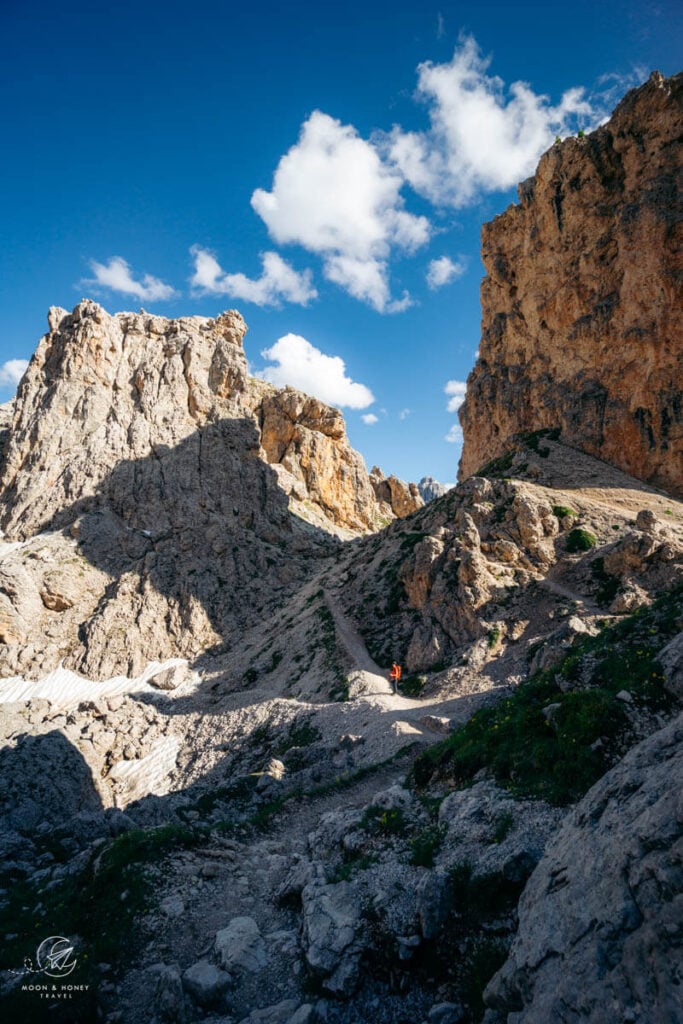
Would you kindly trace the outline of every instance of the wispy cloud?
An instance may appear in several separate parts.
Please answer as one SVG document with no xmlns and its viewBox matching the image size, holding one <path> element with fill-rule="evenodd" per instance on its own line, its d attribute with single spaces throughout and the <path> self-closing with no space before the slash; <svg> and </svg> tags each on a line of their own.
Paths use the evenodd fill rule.
<svg viewBox="0 0 683 1024">
<path fill-rule="evenodd" d="M 11 387 L 16 388 L 24 374 L 29 364 L 27 360 L 18 358 L 8 360 L 0 366 L 0 387 Z"/>
<path fill-rule="evenodd" d="M 457 380 L 449 380 L 444 387 L 444 391 L 450 398 L 446 408 L 448 412 L 453 413 L 457 411 L 464 401 L 466 393 L 466 382 Z"/>
<path fill-rule="evenodd" d="M 190 282 L 192 287 L 202 294 L 225 295 L 261 306 L 278 306 L 284 301 L 306 306 L 318 294 L 312 283 L 312 273 L 309 269 L 299 272 L 275 252 L 265 252 L 261 258 L 263 270 L 259 279 L 250 279 L 242 273 L 225 273 L 212 252 L 196 245 L 189 250 L 194 259 L 195 269 Z"/>
<path fill-rule="evenodd" d="M 141 280 L 134 280 L 129 265 L 123 258 L 114 255 L 105 265 L 94 260 L 90 261 L 90 268 L 96 276 L 92 279 L 83 280 L 82 284 L 98 288 L 104 288 L 124 294 L 131 295 L 142 301 L 161 301 L 170 299 L 177 295 L 176 291 L 170 286 L 149 274 L 144 274 Z"/>
<path fill-rule="evenodd" d="M 454 444 L 463 442 L 463 434 L 462 429 L 459 424 L 453 424 L 444 438 L 448 443 L 452 443 Z"/>
<path fill-rule="evenodd" d="M 408 418 L 412 414 L 412 410 L 408 408 L 403 408 L 399 413 L 399 419 L 402 421 Z"/>
<path fill-rule="evenodd" d="M 464 401 L 466 394 L 466 382 L 454 379 L 448 381 L 444 388 L 444 392 L 449 398 L 447 405 L 447 411 L 450 413 L 456 413 Z M 446 441 L 453 444 L 462 443 L 463 439 L 463 434 L 461 426 L 456 422 L 451 425 L 448 432 L 445 436 Z"/>
<path fill-rule="evenodd" d="M 373 425 L 378 422 L 378 418 L 374 413 L 369 413 L 361 416 L 362 421 L 367 425 Z"/>
<path fill-rule="evenodd" d="M 483 57 L 474 37 L 463 35 L 450 62 L 443 64 L 426 62 L 419 65 L 417 97 L 428 106 L 431 128 L 421 132 L 407 132 L 397 126 L 383 139 L 383 153 L 389 162 L 416 191 L 438 205 L 462 207 L 474 202 L 481 193 L 511 188 L 534 171 L 539 157 L 551 144 L 556 134 L 567 131 L 569 124 L 587 126 L 595 122 L 596 114 L 582 87 L 566 90 L 557 105 L 553 105 L 547 96 L 535 93 L 528 84 L 520 81 L 512 83 L 507 91 L 501 78 L 487 74 L 491 59 Z"/>
<path fill-rule="evenodd" d="M 302 126 L 299 140 L 280 160 L 275 172 L 271 191 L 255 189 L 251 201 L 253 208 L 265 223 L 272 238 L 280 245 L 295 243 L 322 257 L 325 277 L 380 312 L 395 312 L 408 307 L 408 297 L 392 302 L 388 276 L 388 259 L 393 251 L 413 252 L 428 241 L 431 231 L 427 218 L 406 212 L 401 191 L 403 175 L 383 163 L 375 146 L 361 137 L 353 126 L 344 124 L 320 111 L 315 111 Z"/>
<path fill-rule="evenodd" d="M 344 361 L 338 356 L 326 355 L 301 336 L 290 333 L 280 339 L 271 347 L 261 352 L 262 357 L 276 365 L 266 367 L 259 375 L 268 382 L 281 386 L 290 385 L 329 404 L 356 409 L 366 408 L 375 401 L 373 393 L 365 385 L 355 382 L 347 375 Z"/>
<path fill-rule="evenodd" d="M 446 285 L 452 281 L 461 277 L 466 271 L 466 262 L 462 258 L 455 261 L 445 255 L 430 262 L 427 269 L 426 280 L 430 290 L 435 290 Z"/>
</svg>

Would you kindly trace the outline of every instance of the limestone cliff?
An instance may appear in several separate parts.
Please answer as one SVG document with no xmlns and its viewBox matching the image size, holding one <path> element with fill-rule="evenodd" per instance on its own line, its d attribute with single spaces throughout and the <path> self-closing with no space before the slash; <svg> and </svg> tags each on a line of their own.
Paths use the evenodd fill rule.
<svg viewBox="0 0 683 1024">
<path fill-rule="evenodd" d="M 266 391 L 259 408 L 262 446 L 267 460 L 277 471 L 283 485 L 291 487 L 291 493 L 320 507 L 326 515 L 341 525 L 357 530 L 364 530 L 378 524 L 380 513 L 362 456 L 349 446 L 342 413 L 314 398 L 288 387 L 282 390 Z"/>
<path fill-rule="evenodd" d="M 95 503 L 113 469 L 126 460 L 156 462 L 160 481 L 166 453 L 191 439 L 198 430 L 227 421 L 242 428 L 244 449 L 235 456 L 241 460 L 251 457 L 281 466 L 290 476 L 278 475 L 280 485 L 293 500 L 316 505 L 315 525 L 363 532 L 376 527 L 379 511 L 362 458 L 350 448 L 340 412 L 290 389 L 280 392 L 249 377 L 242 342 L 247 327 L 239 314 L 231 310 L 214 319 L 194 316 L 172 320 L 145 314 L 120 313 L 112 317 L 96 304 L 85 300 L 70 313 L 54 307 L 49 314 L 50 330 L 39 345 L 20 388 L 0 482 L 3 494 L 2 527 L 9 537 L 20 539 L 73 518 L 74 503 Z M 144 508 L 156 523 L 154 502 L 140 503 L 135 483 L 140 474 L 135 471 L 127 501 L 137 505 L 141 528 L 150 526 Z M 233 495 L 236 506 L 245 503 L 239 495 Z"/>
<path fill-rule="evenodd" d="M 546 427 L 560 427 L 564 441 L 619 467 L 634 476 L 679 495 L 683 494 L 683 330 L 677 181 L 680 173 L 683 76 L 665 79 L 655 71 L 646 84 L 626 96 L 607 123 L 589 135 L 557 143 L 542 157 L 535 176 L 519 186 L 520 202 L 482 228 L 482 249 L 487 275 L 482 284 L 482 335 L 479 359 L 469 378 L 466 399 L 460 413 L 465 438 L 460 473 L 463 479 L 506 450 L 513 435 Z"/>
<path fill-rule="evenodd" d="M 83 301 L 70 313 L 55 307 L 49 313 L 49 331 L 41 341 L 23 379 L 13 406 L 3 411 L 0 525 L 8 541 L 23 543 L 7 553 L 0 575 L 0 672 L 34 674 L 52 670 L 61 661 L 92 676 L 138 671 L 152 658 L 189 657 L 239 636 L 240 630 L 309 575 L 315 559 L 330 553 L 337 538 L 367 532 L 394 514 L 376 501 L 362 458 L 349 446 L 341 413 L 288 388 L 281 392 L 249 376 L 242 341 L 247 325 L 233 310 L 214 318 L 193 317 L 171 320 L 143 313 L 110 315 L 96 303 Z"/>
</svg>

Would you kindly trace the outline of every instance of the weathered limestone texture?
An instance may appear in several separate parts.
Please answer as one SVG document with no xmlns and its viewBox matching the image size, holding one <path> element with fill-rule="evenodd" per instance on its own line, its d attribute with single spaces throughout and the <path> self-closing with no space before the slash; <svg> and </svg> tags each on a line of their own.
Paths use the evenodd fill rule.
<svg viewBox="0 0 683 1024">
<path fill-rule="evenodd" d="M 466 400 L 459 413 L 465 434 L 460 478 L 471 476 L 485 463 L 503 453 L 516 433 L 560 426 L 563 441 L 623 469 L 630 474 L 677 495 L 683 495 L 683 297 L 681 293 L 680 204 L 677 185 L 680 177 L 683 74 L 666 80 L 655 71 L 645 85 L 627 94 L 607 123 L 584 138 L 571 138 L 556 144 L 542 157 L 535 176 L 519 186 L 520 202 L 482 228 L 482 253 L 487 273 L 482 285 L 482 335 L 479 359 L 469 378 Z"/>
</svg>

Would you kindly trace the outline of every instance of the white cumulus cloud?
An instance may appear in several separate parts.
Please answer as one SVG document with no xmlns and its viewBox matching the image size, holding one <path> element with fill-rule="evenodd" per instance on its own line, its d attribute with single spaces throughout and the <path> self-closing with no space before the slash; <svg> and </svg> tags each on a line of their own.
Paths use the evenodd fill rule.
<svg viewBox="0 0 683 1024">
<path fill-rule="evenodd" d="M 298 272 L 275 252 L 266 252 L 261 256 L 263 271 L 259 279 L 250 279 L 242 273 L 225 273 L 212 253 L 195 244 L 190 251 L 195 263 L 195 270 L 190 282 L 192 287 L 203 294 L 226 295 L 262 306 L 279 305 L 282 300 L 303 305 L 316 298 L 318 293 L 312 284 L 312 272 L 308 270 Z"/>
<path fill-rule="evenodd" d="M 369 413 L 361 416 L 362 421 L 367 425 L 373 425 L 378 422 L 378 418 L 374 413 Z"/>
<path fill-rule="evenodd" d="M 431 127 L 424 132 L 406 132 L 397 125 L 383 140 L 383 153 L 416 191 L 438 205 L 461 207 L 471 203 L 483 192 L 509 189 L 534 172 L 539 157 L 552 143 L 557 133 L 565 133 L 582 118 L 584 126 L 595 119 L 595 113 L 582 88 L 572 88 L 565 92 L 557 105 L 553 105 L 547 96 L 535 93 L 528 84 L 520 81 L 512 83 L 507 91 L 501 78 L 487 74 L 491 58 L 483 57 L 474 38 L 464 35 L 455 50 L 451 61 L 444 64 L 425 62 L 419 65 L 417 95 L 429 108 Z"/>
<path fill-rule="evenodd" d="M 276 365 L 266 367 L 260 375 L 265 380 L 278 386 L 290 385 L 329 404 L 356 409 L 366 408 L 375 401 L 373 394 L 365 385 L 355 382 L 347 375 L 345 363 L 340 357 L 326 355 L 303 337 L 290 333 L 281 338 L 271 347 L 261 352 L 262 357 Z"/>
<path fill-rule="evenodd" d="M 464 401 L 466 393 L 466 382 L 455 380 L 451 380 L 446 383 L 444 390 L 446 394 L 450 397 L 447 407 L 448 412 L 453 413 L 457 411 Z"/>
<path fill-rule="evenodd" d="M 431 290 L 435 290 L 462 276 L 466 270 L 466 264 L 464 260 L 460 259 L 454 261 L 445 255 L 429 262 L 426 277 L 428 286 Z"/>
<path fill-rule="evenodd" d="M 463 443 L 463 434 L 462 429 L 459 424 L 453 424 L 444 438 L 448 443 Z"/>
<path fill-rule="evenodd" d="M 353 126 L 344 124 L 320 111 L 315 111 L 302 126 L 299 140 L 280 160 L 274 175 L 271 192 L 255 189 L 251 201 L 253 208 L 265 223 L 272 238 L 279 244 L 297 244 L 322 257 L 325 276 L 380 312 L 398 311 L 407 306 L 406 295 L 397 305 L 392 303 L 388 277 L 388 259 L 393 250 L 413 252 L 428 241 L 431 231 L 427 218 L 406 212 L 400 192 L 404 175 L 384 164 L 374 145 L 360 137 Z"/>
<path fill-rule="evenodd" d="M 125 294 L 131 295 L 142 301 L 160 301 L 170 299 L 177 294 L 173 288 L 160 280 L 148 274 L 144 275 L 141 280 L 134 280 L 129 265 L 123 258 L 114 255 L 107 264 L 102 264 L 94 260 L 90 261 L 90 267 L 95 275 L 94 279 L 85 280 L 82 284 L 105 288 Z"/>
<path fill-rule="evenodd" d="M 24 374 L 28 366 L 28 360 L 16 358 L 8 360 L 0 366 L 0 387 L 5 387 L 10 386 L 16 388 Z"/>
</svg>

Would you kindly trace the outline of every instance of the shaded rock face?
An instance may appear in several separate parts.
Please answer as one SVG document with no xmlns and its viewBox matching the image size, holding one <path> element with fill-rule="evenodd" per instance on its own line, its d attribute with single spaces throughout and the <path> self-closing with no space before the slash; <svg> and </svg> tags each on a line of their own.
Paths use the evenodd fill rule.
<svg viewBox="0 0 683 1024">
<path fill-rule="evenodd" d="M 383 471 L 378 466 L 374 466 L 370 473 L 370 482 L 377 500 L 385 512 L 390 517 L 404 518 L 422 507 L 425 503 L 417 485 L 413 482 L 407 483 L 394 475 L 385 478 Z"/>
<path fill-rule="evenodd" d="M 19 389 L 2 465 L 0 525 L 9 539 L 27 545 L 6 555 L 0 583 L 0 671 L 8 674 L 49 672 L 61 662 L 96 679 L 122 672 L 137 675 L 148 661 L 177 656 L 189 658 L 228 642 L 311 574 L 315 563 L 337 546 L 333 533 L 368 531 L 381 514 L 360 456 L 349 447 L 340 413 L 290 389 L 280 392 L 248 376 L 242 344 L 245 322 L 234 310 L 212 319 L 197 317 L 170 320 L 141 313 L 109 315 L 97 304 L 84 300 L 69 314 L 55 307 L 49 312 L 50 331 L 41 341 Z"/>
<path fill-rule="evenodd" d="M 483 325 L 480 356 L 468 382 L 466 401 L 459 412 L 465 437 L 460 472 L 463 479 L 505 451 L 515 433 L 560 426 L 564 441 L 621 468 L 632 475 L 680 496 L 683 492 L 683 364 L 680 271 L 676 265 L 677 177 L 681 161 L 680 134 L 683 76 L 667 79 L 654 72 L 647 84 L 625 96 L 608 123 L 585 138 L 572 138 L 555 145 L 542 157 L 536 175 L 519 187 L 520 202 L 482 228 L 482 253 L 487 273 L 481 292 Z"/>
<path fill-rule="evenodd" d="M 567 819 L 529 881 L 519 905 L 519 931 L 506 964 L 487 986 L 484 1002 L 501 1013 L 501 1020 L 538 1024 L 573 1022 L 577 1020 L 667 1022 L 683 1019 L 683 992 L 679 973 L 683 948 L 681 928 L 683 917 L 683 806 L 680 799 L 683 780 L 683 716 L 639 745 L 593 787 Z"/>
<path fill-rule="evenodd" d="M 42 339 L 20 386 L 0 481 L 3 497 L 2 527 L 11 539 L 23 539 L 40 529 L 59 526 L 73 517 L 73 504 L 98 494 L 111 471 L 122 462 L 149 459 L 157 462 L 157 493 L 164 494 L 163 460 L 169 450 L 176 449 L 203 428 L 227 420 L 243 423 L 245 437 L 235 445 L 239 461 L 255 458 L 281 465 L 301 484 L 296 497 L 317 504 L 330 524 L 362 532 L 375 527 L 378 509 L 361 456 L 350 448 L 340 412 L 290 389 L 280 392 L 249 377 L 242 342 L 247 327 L 237 311 L 229 311 L 216 318 L 190 317 L 171 320 L 146 314 L 120 313 L 112 317 L 92 301 L 83 301 L 70 313 L 55 307 L 49 313 L 50 332 Z M 135 474 L 131 474 L 129 497 L 137 500 Z M 156 519 L 154 503 L 147 502 L 148 518 Z M 278 477 L 272 476 L 272 487 L 279 486 Z"/>
</svg>

